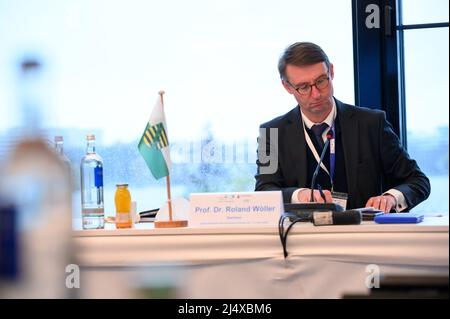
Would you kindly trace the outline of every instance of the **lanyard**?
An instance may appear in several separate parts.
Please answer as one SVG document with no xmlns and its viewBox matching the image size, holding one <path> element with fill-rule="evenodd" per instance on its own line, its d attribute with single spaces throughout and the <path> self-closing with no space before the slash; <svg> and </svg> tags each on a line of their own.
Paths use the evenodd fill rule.
<svg viewBox="0 0 450 319">
<path fill-rule="evenodd" d="M 335 136 L 334 121 L 330 129 L 331 131 L 332 138 L 330 140 L 330 173 L 328 170 L 325 166 L 323 162 L 320 163 L 320 167 L 329 175 L 330 179 L 331 189 L 332 192 L 334 187 L 333 182 L 334 173 L 335 165 Z M 313 155 L 317 162 L 318 164 L 320 160 L 320 157 L 315 147 L 314 146 L 310 137 L 306 130 L 305 124 L 303 122 L 303 126 L 305 138 L 308 145 Z"/>
</svg>

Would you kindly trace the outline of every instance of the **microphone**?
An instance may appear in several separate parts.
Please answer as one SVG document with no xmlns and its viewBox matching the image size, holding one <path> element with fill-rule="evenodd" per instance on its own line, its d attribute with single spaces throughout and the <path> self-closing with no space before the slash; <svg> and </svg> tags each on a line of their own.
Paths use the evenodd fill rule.
<svg viewBox="0 0 450 319">
<path fill-rule="evenodd" d="M 315 202 L 314 199 L 314 192 L 316 181 L 318 175 L 319 169 L 320 171 L 320 166 L 323 161 L 324 156 L 330 143 L 330 141 L 333 137 L 331 130 L 327 133 L 326 137 L 327 139 L 322 151 L 319 162 L 318 162 L 312 177 L 311 184 L 311 189 L 310 202 Z"/>
<path fill-rule="evenodd" d="M 326 134 L 327 140 L 322 151 L 320 159 L 317 165 L 312 178 L 311 185 L 311 194 L 309 203 L 284 203 L 285 216 L 289 217 L 292 221 L 300 218 L 303 220 L 311 220 L 313 212 L 343 212 L 343 207 L 337 204 L 333 203 L 319 203 L 314 201 L 314 190 L 318 173 L 325 154 L 330 143 L 330 141 L 333 137 L 331 130 Z"/>
<path fill-rule="evenodd" d="M 312 215 L 312 221 L 315 226 L 336 225 L 357 225 L 361 224 L 362 216 L 360 210 L 346 210 L 348 211 L 338 212 L 331 211 L 327 212 L 314 212 Z"/>
</svg>

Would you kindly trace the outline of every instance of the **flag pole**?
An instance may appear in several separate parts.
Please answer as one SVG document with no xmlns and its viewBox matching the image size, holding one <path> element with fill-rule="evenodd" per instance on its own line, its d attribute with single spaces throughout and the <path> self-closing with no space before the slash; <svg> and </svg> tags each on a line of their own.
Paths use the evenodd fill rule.
<svg viewBox="0 0 450 319">
<path fill-rule="evenodd" d="M 169 217 L 169 221 L 171 221 L 173 220 L 172 215 L 172 207 L 171 200 L 170 185 L 170 181 L 169 176 L 170 175 L 166 176 L 166 185 L 168 197 L 168 201 Z"/>
<path fill-rule="evenodd" d="M 169 173 L 166 177 L 166 185 L 168 200 L 169 220 L 167 221 L 155 221 L 155 227 L 158 228 L 183 227 L 186 227 L 188 223 L 187 224 L 187 220 L 173 220 L 171 197 L 170 184 L 170 175 Z M 161 90 L 157 93 L 160 95 L 161 101 L 162 106 L 164 107 L 164 102 L 163 95 L 166 93 L 162 90 Z"/>
<path fill-rule="evenodd" d="M 170 177 L 168 174 L 166 177 L 166 185 L 168 201 L 169 218 L 169 222 L 173 220 L 172 215 L 172 205 L 171 200 L 170 181 Z M 163 96 L 165 93 L 165 91 L 161 90 L 157 93 L 159 94 L 161 99 L 161 103 L 163 106 L 164 108 L 164 100 Z"/>
</svg>

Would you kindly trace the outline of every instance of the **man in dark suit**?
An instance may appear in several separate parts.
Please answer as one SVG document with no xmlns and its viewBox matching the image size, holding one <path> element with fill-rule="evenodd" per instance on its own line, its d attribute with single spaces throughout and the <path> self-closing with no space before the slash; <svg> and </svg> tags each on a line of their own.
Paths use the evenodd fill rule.
<svg viewBox="0 0 450 319">
<path fill-rule="evenodd" d="M 328 145 L 317 178 L 318 189 L 312 192 L 315 201 L 320 202 L 344 201 L 347 209 L 363 207 L 373 207 L 386 212 L 410 210 L 429 196 L 431 183 L 401 145 L 382 111 L 352 106 L 341 102 L 333 96 L 334 69 L 327 56 L 319 46 L 308 42 L 300 42 L 289 46 L 280 58 L 278 66 L 283 87 L 297 100 L 298 105 L 288 113 L 261 125 L 259 139 L 256 181 L 255 191 L 282 190 L 284 202 L 300 203 L 310 201 L 311 193 L 311 180 L 324 146 Z"/>
</svg>

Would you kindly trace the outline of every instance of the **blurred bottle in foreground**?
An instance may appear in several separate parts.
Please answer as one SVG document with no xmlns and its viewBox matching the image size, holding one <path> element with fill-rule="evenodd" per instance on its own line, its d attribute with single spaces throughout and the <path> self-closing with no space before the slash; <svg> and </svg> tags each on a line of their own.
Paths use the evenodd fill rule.
<svg viewBox="0 0 450 319">
<path fill-rule="evenodd" d="M 2 282 L 7 281 L 13 281 L 17 279 L 18 269 L 18 249 L 17 245 L 18 231 L 16 220 L 17 216 L 17 212 L 15 206 L 8 200 L 2 197 L 0 192 L 0 295 L 1 297 Z"/>
<path fill-rule="evenodd" d="M 65 284 L 67 264 L 72 263 L 71 234 L 72 205 L 71 200 L 72 192 L 69 173 L 65 165 L 48 144 L 42 135 L 44 106 L 39 98 L 42 87 L 42 66 L 39 60 L 31 58 L 21 61 L 19 90 L 21 105 L 19 106 L 23 112 L 22 133 L 16 141 L 12 143 L 11 150 L 4 164 L 0 169 L 0 198 L 6 198 L 13 209 L 8 212 L 14 215 L 12 220 L 6 214 L 8 224 L 14 227 L 8 240 L 10 250 L 4 257 L 14 262 L 8 263 L 9 271 L 9 278 L 0 282 L 0 298 L 64 298 L 72 295 Z"/>
<path fill-rule="evenodd" d="M 19 142 L 8 160 L 2 174 L 0 189 L 2 194 L 11 199 L 17 208 L 18 256 L 18 273 L 17 278 L 8 289 L 4 289 L 5 297 L 20 298 L 61 298 L 68 297 L 68 291 L 64 284 L 66 266 L 71 263 L 71 220 L 72 214 L 70 177 L 65 165 L 48 146 L 47 142 L 43 139 L 26 139 Z"/>
<path fill-rule="evenodd" d="M 86 137 L 87 142 L 86 155 L 82 158 L 80 167 L 81 173 L 81 195 L 82 217 L 82 221 L 83 229 L 104 229 L 104 201 L 103 178 L 103 159 L 95 152 L 95 135 L 89 133 Z"/>
</svg>

